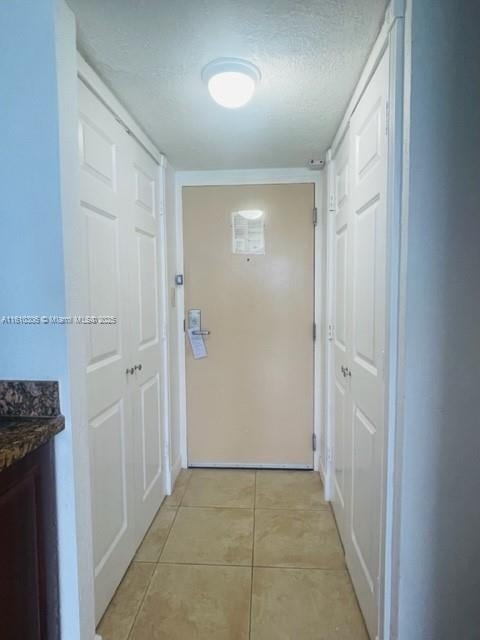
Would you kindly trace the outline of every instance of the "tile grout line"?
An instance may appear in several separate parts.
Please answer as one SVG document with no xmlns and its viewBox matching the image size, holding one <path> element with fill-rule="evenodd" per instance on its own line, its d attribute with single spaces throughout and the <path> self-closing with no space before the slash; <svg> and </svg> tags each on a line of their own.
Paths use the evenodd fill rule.
<svg viewBox="0 0 480 640">
<path fill-rule="evenodd" d="M 158 565 L 154 563 L 151 564 L 155 564 L 155 566 L 149 579 L 149 580 L 134 616 L 127 636 L 127 640 L 130 640 L 132 637 L 133 630 L 137 620 L 139 614 L 143 606 L 145 600 L 148 593 L 154 576 Z"/>
<path fill-rule="evenodd" d="M 226 506 L 198 505 L 186 505 L 182 504 L 180 508 L 187 509 L 199 509 L 222 510 L 227 510 L 225 509 L 233 510 L 248 511 L 252 511 L 254 507 L 241 507 L 225 505 Z"/>
<path fill-rule="evenodd" d="M 159 555 L 158 556 L 156 561 L 157 567 L 160 563 L 160 559 L 162 555 L 167 543 L 169 539 L 175 523 L 181 506 L 182 506 L 183 499 L 189 483 L 192 475 L 190 475 L 186 484 L 185 489 L 180 500 L 178 505 L 175 508 L 175 515 L 173 519 L 171 524 Z"/>
<path fill-rule="evenodd" d="M 191 477 L 190 475 L 185 486 L 185 490 L 180 500 L 178 505 L 174 506 L 172 505 L 168 507 L 175 509 L 175 515 L 171 524 L 159 555 L 158 556 L 156 562 L 152 563 L 155 565 L 138 607 L 137 609 L 130 628 L 127 636 L 127 640 L 131 640 L 133 631 L 139 615 L 149 591 L 153 580 L 153 578 L 156 573 L 159 566 L 159 561 L 176 520 L 181 503 Z M 157 512 L 158 513 L 163 506 L 163 501 Z"/>
<path fill-rule="evenodd" d="M 175 514 L 167 533 L 167 534 L 161 548 L 160 552 L 157 557 L 156 564 L 157 565 L 159 564 L 160 558 L 162 554 L 167 542 L 169 538 L 177 517 L 178 513 L 180 507 L 178 505 L 175 510 Z"/>
<path fill-rule="evenodd" d="M 339 573 L 346 575 L 348 575 L 348 570 L 344 567 L 331 568 L 323 567 L 290 566 L 272 565 L 256 565 L 252 568 L 250 565 L 211 563 L 213 562 L 177 562 L 169 561 L 158 563 L 158 566 L 198 566 L 232 568 L 249 569 L 260 569 L 304 571 L 326 572 Z M 153 565 L 157 563 L 149 563 Z"/>
<path fill-rule="evenodd" d="M 254 492 L 253 515 L 253 527 L 252 550 L 252 559 L 251 574 L 250 597 L 249 626 L 249 640 L 251 640 L 252 634 L 252 620 L 253 598 L 253 590 L 254 568 L 255 539 L 255 530 L 256 508 L 257 477 L 257 470 L 255 470 L 254 477 Z"/>
</svg>

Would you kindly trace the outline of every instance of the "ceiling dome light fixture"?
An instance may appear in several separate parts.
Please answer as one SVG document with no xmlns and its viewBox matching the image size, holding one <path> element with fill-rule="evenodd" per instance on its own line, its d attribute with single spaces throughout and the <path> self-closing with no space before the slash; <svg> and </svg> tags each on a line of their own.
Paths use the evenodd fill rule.
<svg viewBox="0 0 480 640">
<path fill-rule="evenodd" d="M 251 63 L 245 60 L 233 58 L 221 58 L 208 63 L 202 71 L 202 79 L 207 85 L 210 93 L 215 102 L 224 107 L 232 109 L 242 107 L 250 101 L 261 78 L 260 70 Z"/>
</svg>

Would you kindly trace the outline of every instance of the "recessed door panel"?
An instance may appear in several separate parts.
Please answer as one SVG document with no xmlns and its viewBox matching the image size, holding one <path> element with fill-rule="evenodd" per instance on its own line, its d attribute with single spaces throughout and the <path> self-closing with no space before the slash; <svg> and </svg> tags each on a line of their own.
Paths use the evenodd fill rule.
<svg viewBox="0 0 480 640">
<path fill-rule="evenodd" d="M 348 231 L 346 225 L 336 232 L 335 247 L 335 270 L 337 285 L 335 289 L 335 338 L 336 346 L 342 350 L 346 350 L 346 338 L 345 334 L 346 326 L 346 296 L 347 274 L 347 239 Z"/>
<path fill-rule="evenodd" d="M 341 383 L 335 380 L 335 473 L 335 484 L 336 492 L 335 499 L 339 501 L 342 509 L 346 508 L 344 495 L 345 487 L 345 473 L 346 453 L 345 449 L 346 403 L 346 393 Z"/>
<path fill-rule="evenodd" d="M 83 170 L 90 172 L 93 176 L 102 181 L 113 190 L 115 189 L 115 143 L 109 138 L 107 134 L 103 131 L 87 117 L 83 116 L 80 121 L 79 137 L 80 143 L 81 165 Z"/>
<path fill-rule="evenodd" d="M 160 432 L 157 425 L 161 423 L 160 408 L 160 390 L 159 375 L 157 374 L 140 386 L 141 418 L 142 442 L 143 490 L 143 494 L 142 498 L 145 499 L 155 482 L 160 476 L 162 469 L 162 457 Z"/>
<path fill-rule="evenodd" d="M 144 209 L 150 216 L 155 217 L 155 177 L 146 173 L 143 169 L 135 165 L 134 169 L 135 177 L 135 201 L 136 205 Z"/>
<path fill-rule="evenodd" d="M 352 448 L 353 458 L 352 473 L 351 530 L 352 540 L 368 587 L 373 592 L 375 582 L 378 570 L 378 552 L 376 536 L 372 536 L 372 529 L 378 528 L 378 489 L 375 475 L 371 472 L 375 467 L 376 428 L 356 406 L 354 410 L 353 423 L 353 444 Z"/>
<path fill-rule="evenodd" d="M 119 402 L 98 416 L 90 422 L 92 451 L 93 455 L 91 460 L 93 515 L 93 524 L 95 532 L 94 558 L 96 575 L 100 572 L 114 550 L 119 538 L 121 537 L 128 525 L 126 495 L 126 429 L 123 403 Z"/>
<path fill-rule="evenodd" d="M 86 229 L 86 239 L 88 258 L 88 274 L 89 314 L 96 316 L 111 316 L 116 319 L 120 316 L 119 298 L 120 300 L 118 219 L 97 210 L 91 209 L 84 205 L 82 209 L 85 217 Z M 120 353 L 119 329 L 117 324 L 88 324 L 89 338 L 89 365 L 94 364 Z"/>
<path fill-rule="evenodd" d="M 144 348 L 154 342 L 158 341 L 158 311 L 157 288 L 157 268 L 156 245 L 156 237 L 141 232 L 137 230 L 137 247 L 138 281 L 139 328 L 139 347 Z"/>
<path fill-rule="evenodd" d="M 336 174 L 335 181 L 335 186 L 337 207 L 337 211 L 340 213 L 344 205 L 348 197 L 349 191 L 349 166 L 347 161 L 343 166 L 341 166 Z"/>
<path fill-rule="evenodd" d="M 374 169 L 376 163 L 380 161 L 381 137 L 381 121 L 382 119 L 380 109 L 384 96 L 381 96 L 372 107 L 370 112 L 366 116 L 360 128 L 356 133 L 356 157 L 355 161 L 356 173 L 356 178 L 359 183 L 365 177 L 368 172 Z"/>
<path fill-rule="evenodd" d="M 355 358 L 360 365 L 368 368 L 376 373 L 375 351 L 376 325 L 376 285 L 377 253 L 376 218 L 378 210 L 378 201 L 376 200 L 354 215 L 354 232 L 352 236 L 354 240 L 353 253 L 354 260 L 353 273 L 353 312 L 355 321 L 352 325 L 352 344 Z"/>
</svg>

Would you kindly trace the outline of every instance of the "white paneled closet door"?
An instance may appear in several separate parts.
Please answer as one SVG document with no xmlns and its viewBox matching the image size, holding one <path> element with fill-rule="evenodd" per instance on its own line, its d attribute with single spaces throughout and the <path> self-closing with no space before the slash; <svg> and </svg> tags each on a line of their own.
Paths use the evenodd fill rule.
<svg viewBox="0 0 480 640">
<path fill-rule="evenodd" d="M 134 467 L 131 460 L 131 453 L 134 448 L 129 391 L 129 378 L 125 371 L 130 364 L 128 311 L 129 305 L 125 284 L 129 277 L 129 265 L 125 257 L 129 252 L 129 222 L 127 183 L 128 171 L 126 159 L 124 131 L 109 112 L 83 84 L 79 82 L 80 211 L 84 218 L 86 242 L 85 271 L 87 282 L 89 308 L 84 311 L 90 315 L 111 316 L 117 319 L 116 324 L 90 325 L 76 329 L 88 332 L 88 353 L 87 378 L 95 581 L 96 617 L 100 618 L 135 551 L 134 525 Z"/>
<path fill-rule="evenodd" d="M 158 255 L 158 232 L 160 225 L 159 215 L 163 215 L 158 180 L 158 164 L 130 137 L 128 168 L 130 181 L 129 191 L 131 253 L 130 316 L 132 329 L 131 342 L 131 359 L 134 369 L 134 377 L 132 387 L 133 424 L 136 449 L 135 479 L 136 541 L 140 543 L 164 496 L 162 453 L 162 433 L 159 427 L 162 423 L 162 386 L 161 373 L 162 351 L 165 346 L 164 334 L 161 330 L 161 306 L 159 266 L 163 264 Z"/>
<path fill-rule="evenodd" d="M 350 120 L 349 129 L 334 159 L 334 185 L 336 201 L 335 266 L 335 327 L 334 350 L 335 372 L 334 394 L 335 484 L 334 509 L 345 550 L 347 563 L 361 608 L 371 637 L 375 639 L 378 629 L 379 599 L 379 580 L 381 564 L 384 445 L 384 381 L 386 298 L 386 209 L 388 153 L 387 113 L 389 54 L 386 50 Z"/>
<path fill-rule="evenodd" d="M 80 211 L 85 221 L 85 274 L 88 292 L 88 308 L 84 312 L 93 317 L 112 316 L 116 323 L 96 323 L 77 329 L 88 331 L 88 351 L 87 380 L 92 500 L 96 619 L 100 619 L 163 499 L 161 367 L 161 335 L 159 304 L 161 299 L 158 266 L 159 167 L 123 128 L 105 106 L 83 83 L 79 82 Z"/>
</svg>

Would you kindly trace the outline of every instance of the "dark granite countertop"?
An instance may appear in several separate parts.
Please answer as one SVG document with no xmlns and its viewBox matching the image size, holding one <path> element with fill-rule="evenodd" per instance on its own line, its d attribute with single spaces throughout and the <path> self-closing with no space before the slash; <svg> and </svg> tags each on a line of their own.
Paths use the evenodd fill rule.
<svg viewBox="0 0 480 640">
<path fill-rule="evenodd" d="M 24 381 L 2 380 L 0 384 L 0 472 L 46 443 L 65 427 L 65 421 L 64 416 L 60 414 L 58 381 Z"/>
<path fill-rule="evenodd" d="M 51 417 L 37 417 L 39 418 L 26 417 L 0 416 L 0 472 L 10 466 L 15 462 L 21 459 L 47 442 L 55 435 L 64 429 L 65 421 L 63 415 Z"/>
</svg>

